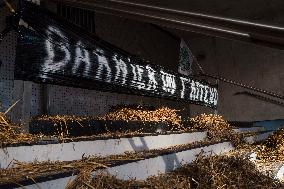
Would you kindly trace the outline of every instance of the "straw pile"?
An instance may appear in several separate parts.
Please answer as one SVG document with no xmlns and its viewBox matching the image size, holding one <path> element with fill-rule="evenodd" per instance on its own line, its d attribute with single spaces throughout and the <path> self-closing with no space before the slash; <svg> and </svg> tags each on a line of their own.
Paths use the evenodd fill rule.
<svg viewBox="0 0 284 189">
<path fill-rule="evenodd" d="M 131 121 L 152 122 L 165 122 L 169 123 L 173 125 L 181 126 L 181 116 L 178 116 L 177 113 L 180 110 L 173 109 L 167 108 L 169 107 L 164 107 L 158 108 L 154 110 L 147 110 L 138 106 L 137 108 L 127 107 L 118 108 L 103 116 L 98 117 L 98 119 L 103 120 L 109 120 L 116 121 L 114 120 L 125 121 Z"/>
<path fill-rule="evenodd" d="M 178 110 L 172 109 L 165 107 L 159 108 L 155 110 L 150 110 L 144 107 L 131 105 L 133 106 L 120 106 L 114 107 L 112 111 L 103 116 L 95 117 L 83 117 L 71 115 L 61 115 L 51 116 L 45 115 L 37 118 L 34 120 L 41 121 L 47 121 L 53 123 L 53 125 L 57 130 L 55 135 L 61 139 L 69 136 L 69 131 L 68 124 L 74 122 L 78 124 L 82 127 L 84 127 L 82 122 L 87 121 L 92 119 L 96 120 L 109 121 L 124 121 L 128 122 L 128 121 L 151 122 L 166 122 L 174 126 L 174 129 L 185 130 L 181 123 L 181 117 L 177 115 Z"/>
<path fill-rule="evenodd" d="M 259 158 L 265 160 L 272 161 L 279 160 L 284 161 L 284 128 L 278 129 L 275 133 L 268 137 L 268 139 L 264 141 L 261 147 L 261 150 L 259 150 L 258 155 Z"/>
<path fill-rule="evenodd" d="M 283 187 L 280 183 L 273 179 L 258 172 L 254 164 L 248 160 L 239 157 L 229 156 L 214 156 L 204 159 L 201 155 L 193 163 L 185 166 L 173 172 L 153 177 L 151 177 L 144 181 L 129 180 L 127 181 L 118 180 L 113 176 L 103 173 L 99 174 L 93 179 L 88 175 L 86 171 L 82 173 L 81 177 L 76 179 L 74 183 L 65 188 L 69 189 L 90 188 L 118 189 L 123 188 L 127 189 L 140 188 L 154 188 L 169 189 L 176 188 L 189 189 L 196 188 L 209 189 L 230 188 L 234 189 L 245 188 L 251 189 L 256 188 L 278 188 Z"/>
<path fill-rule="evenodd" d="M 68 123 L 72 123 L 74 122 L 78 124 L 82 127 L 84 127 L 81 122 L 85 121 L 86 120 L 90 120 L 90 117 L 79 116 L 71 115 L 54 115 L 56 116 L 43 115 L 43 116 L 36 118 L 36 120 L 41 121 L 47 121 L 52 122 L 54 127 L 57 129 L 56 136 L 60 138 L 64 138 L 68 136 L 69 136 L 69 132 Z"/>
<path fill-rule="evenodd" d="M 90 119 L 89 117 L 85 117 L 72 115 L 58 115 L 52 116 L 44 115 L 38 118 L 37 119 L 37 120 L 46 121 L 50 121 L 61 124 L 61 123 L 72 122 L 81 122 L 85 120 L 89 120 Z"/>
<path fill-rule="evenodd" d="M 95 158 L 83 158 L 82 160 L 78 160 L 69 162 L 39 162 L 27 163 L 14 161 L 14 167 L 6 169 L 0 169 L 0 182 L 1 184 L 10 183 L 19 183 L 20 181 L 28 179 L 28 180 L 32 180 L 35 182 L 34 180 L 38 177 L 41 176 L 46 176 L 58 173 L 61 173 L 73 171 L 76 172 L 76 170 L 81 169 L 88 167 L 93 169 L 106 168 L 107 166 L 101 163 L 99 159 Z"/>
<path fill-rule="evenodd" d="M 228 122 L 224 120 L 224 118 L 220 115 L 206 114 L 202 114 L 200 115 L 189 119 L 189 124 L 191 125 L 192 129 L 204 130 L 208 131 L 208 139 L 213 140 L 222 140 L 227 139 L 232 141 L 235 146 L 237 146 L 241 144 L 242 143 L 241 138 L 236 132 L 234 132 L 232 128 Z"/>
<path fill-rule="evenodd" d="M 0 147 L 2 147 L 6 145 L 6 144 L 25 143 L 31 143 L 40 139 L 41 137 L 42 136 L 21 133 L 21 127 L 12 123 L 11 122 L 6 116 L 5 114 L 0 112 Z"/>
</svg>

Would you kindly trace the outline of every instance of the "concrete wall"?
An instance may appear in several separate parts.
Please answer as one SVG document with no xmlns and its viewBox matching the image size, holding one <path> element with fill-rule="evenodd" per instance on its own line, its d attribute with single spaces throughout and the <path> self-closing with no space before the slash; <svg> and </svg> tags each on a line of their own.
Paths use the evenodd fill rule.
<svg viewBox="0 0 284 189">
<path fill-rule="evenodd" d="M 169 30 L 179 36 L 184 37 L 196 56 L 200 55 L 205 55 L 205 59 L 199 61 L 206 72 L 225 77 L 249 85 L 278 93 L 284 95 L 284 74 L 282 61 L 284 57 L 284 52 L 278 50 L 235 41 L 231 41 L 219 38 L 210 37 L 198 34 Z M 178 42 L 166 34 L 159 31 L 149 25 L 119 18 L 98 14 L 96 16 L 96 28 L 97 34 L 106 40 L 128 51 L 139 55 L 165 67 L 172 70 L 176 70 L 178 57 Z M 234 95 L 238 92 L 248 91 L 242 88 L 223 83 L 220 83 L 219 90 L 220 91 L 218 113 L 224 115 L 228 120 L 246 121 L 250 121 L 278 119 L 284 118 L 284 107 L 282 106 L 267 102 L 245 95 Z M 192 116 L 205 112 L 209 113 L 213 113 L 212 109 L 191 105 L 192 112 Z M 160 45 L 160 48 L 155 48 L 155 44 Z"/>
<path fill-rule="evenodd" d="M 0 45 L 0 57 L 3 62 L 0 68 L 0 103 L 1 101 L 0 111 L 4 111 L 16 101 L 22 99 L 9 114 L 13 121 L 23 123 L 28 130 L 27 122 L 32 117 L 46 113 L 53 115 L 58 114 L 90 115 L 94 116 L 106 113 L 113 106 L 121 104 L 137 104 L 155 106 L 166 106 L 174 108 L 186 110 L 180 115 L 189 116 L 189 104 L 167 100 L 147 97 L 120 94 L 103 92 L 62 86 L 37 84 L 30 82 L 14 81 L 14 65 L 16 50 L 16 43 L 17 33 L 10 33 Z M 144 58 L 150 60 L 154 63 L 161 64 L 169 69 L 173 69 L 171 63 L 175 61 L 175 69 L 177 69 L 178 53 L 178 44 L 173 39 L 162 32 L 149 25 L 145 24 L 132 22 L 121 18 L 112 19 L 108 16 L 98 15 L 96 18 L 98 34 L 104 39 L 134 54 L 138 54 Z M 5 26 L 5 19 L 9 12 L 7 8 L 0 9 L 0 30 L 2 31 Z"/>
<path fill-rule="evenodd" d="M 102 14 L 96 14 L 96 34 L 105 40 L 131 53 L 139 56 L 145 59 L 150 61 L 155 64 L 159 64 L 168 69 L 172 70 L 177 71 L 178 67 L 179 45 L 178 41 L 177 41 L 165 33 L 156 28 L 152 25 L 140 22 L 136 22 L 131 20 Z"/>
<path fill-rule="evenodd" d="M 152 26 L 148 24 L 136 22 L 126 19 L 109 16 L 108 15 L 96 14 L 95 20 L 96 24 L 96 34 L 103 39 L 135 55 L 138 55 L 154 64 L 159 64 L 168 69 L 177 71 L 178 67 L 179 43 L 171 37 Z M 190 104 L 186 104 L 179 102 L 154 98 L 140 96 L 119 94 L 115 93 L 103 92 L 92 90 L 88 90 L 76 88 L 51 85 L 47 85 L 48 101 L 48 113 L 53 115 L 58 114 L 92 115 L 101 115 L 107 113 L 112 106 L 123 104 L 128 105 L 135 104 L 148 105 L 157 107 L 166 106 L 183 110 L 180 115 L 189 116 L 189 108 Z"/>
<path fill-rule="evenodd" d="M 119 104 L 142 104 L 158 106 L 164 105 L 180 109 L 185 109 L 183 115 L 188 115 L 190 110 L 193 116 L 202 112 L 214 113 L 211 109 L 179 102 L 143 97 L 78 89 L 67 87 L 47 85 L 45 93 L 42 85 L 31 83 L 26 83 L 19 81 L 14 81 L 13 78 L 16 35 L 11 32 L 0 46 L 0 55 L 3 62 L 0 71 L 0 89 L 1 112 L 6 109 L 17 100 L 21 98 L 23 99 L 12 112 L 11 115 L 16 120 L 26 120 L 30 117 L 42 114 L 46 108 L 48 114 L 54 114 L 99 115 L 106 113 L 110 107 Z M 202 35 L 175 31 L 177 34 L 186 39 L 191 48 L 196 55 L 203 54 L 206 58 L 200 61 L 206 72 L 216 74 L 257 87 L 273 91 L 284 95 L 284 77 L 282 60 L 284 57 L 284 53 L 278 50 L 267 48 L 211 37 L 207 37 Z M 140 55 L 143 58 L 177 72 L 178 62 L 179 43 L 174 39 L 165 33 L 150 25 L 121 18 L 117 18 L 100 14 L 96 14 L 96 31 L 99 36 L 111 43 L 134 54 Z M 219 93 L 220 93 L 218 110 L 220 114 L 224 115 L 226 119 L 242 121 L 264 120 L 271 119 L 279 119 L 283 118 L 284 112 L 284 108 L 281 106 L 261 101 L 251 97 L 242 95 L 234 95 L 235 93 L 244 91 L 244 89 L 221 83 Z M 1 10 L 0 23 L 0 28 L 3 29 L 6 14 L 8 13 L 5 8 L 5 12 Z M 47 103 L 43 103 L 43 96 L 47 97 Z"/>
<path fill-rule="evenodd" d="M 2 63 L 0 67 L 0 111 L 3 112 L 5 111 L 12 105 L 17 101 L 20 100 L 17 104 L 8 114 L 11 119 L 15 122 L 24 124 L 24 128 L 28 130 L 26 122 L 27 123 L 31 117 L 40 114 L 42 110 L 41 103 L 41 85 L 30 82 L 27 82 L 14 80 L 14 70 L 15 66 L 14 64 L 15 60 L 17 39 L 18 34 L 13 31 L 7 34 L 0 45 L 0 59 Z M 6 7 L 0 8 L 0 31 L 4 30 L 6 26 L 5 22 L 6 16 L 10 15 L 9 9 Z"/>
<path fill-rule="evenodd" d="M 10 105 L 12 101 L 13 97 L 12 94 L 13 90 L 14 76 L 14 65 L 13 63 L 15 59 L 15 54 L 16 34 L 14 33 L 9 33 L 3 40 L 0 45 L 0 61 L 1 59 L 2 63 L 0 66 L 0 104 L 0 110 L 3 111 L 7 109 Z M 0 9 L 0 31 L 4 30 L 5 24 L 5 18 L 8 13 L 8 9 Z"/>
<path fill-rule="evenodd" d="M 206 72 L 221 76 L 249 85 L 284 95 L 284 66 L 283 62 L 284 58 L 284 51 L 243 43 L 205 36 L 197 34 L 179 32 L 179 35 L 183 36 L 190 45 L 196 55 L 201 54 L 205 55 L 205 59 L 201 60 L 200 63 Z M 245 95 L 234 95 L 238 92 L 248 91 L 242 88 L 223 83 L 221 83 L 219 89 L 219 105 L 218 110 L 220 114 L 224 115 L 226 119 L 232 120 L 245 121 L 263 120 L 284 119 L 284 107 L 282 106 L 267 102 Z M 197 113 L 207 111 L 200 107 L 192 106 L 192 112 Z M 283 100 L 278 100 L 283 103 Z"/>
<path fill-rule="evenodd" d="M 161 99 L 141 96 L 121 94 L 116 93 L 104 92 L 97 91 L 77 88 L 67 87 L 62 86 L 48 85 L 48 90 L 49 97 L 48 103 L 49 109 L 48 113 L 52 115 L 60 114 L 89 115 L 94 116 L 98 115 L 102 115 L 108 112 L 112 106 L 119 105 L 128 105 L 137 104 L 149 106 L 153 106 L 158 107 L 165 106 L 182 110 L 181 115 L 185 116 L 189 116 L 189 110 L 190 104 L 186 104 L 179 102 Z"/>
</svg>

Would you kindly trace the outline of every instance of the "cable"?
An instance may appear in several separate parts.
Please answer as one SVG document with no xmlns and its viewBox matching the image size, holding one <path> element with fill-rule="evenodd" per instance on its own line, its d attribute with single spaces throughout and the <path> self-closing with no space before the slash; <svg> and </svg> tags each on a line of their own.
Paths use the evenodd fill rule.
<svg viewBox="0 0 284 189">
<path fill-rule="evenodd" d="M 200 75 L 203 76 L 216 79 L 223 82 L 237 86 L 248 89 L 254 91 L 258 92 L 271 96 L 284 100 L 284 96 L 276 93 L 254 87 L 238 82 L 228 79 L 222 77 L 216 76 L 209 74 L 204 73 L 204 74 Z"/>
<path fill-rule="evenodd" d="M 267 97 L 257 94 L 247 91 L 243 91 L 245 92 L 239 92 L 234 94 L 237 95 L 245 95 L 253 97 L 260 100 L 268 102 L 279 105 L 284 107 L 284 103 L 282 102 L 280 102 L 274 99 Z"/>
<path fill-rule="evenodd" d="M 194 61 L 197 65 L 200 71 L 200 76 L 203 76 L 213 78 L 218 80 L 221 81 L 237 86 L 255 91 L 271 96 L 284 100 L 284 96 L 279 94 L 262 89 L 261 89 L 247 85 L 241 83 L 228 79 L 221 77 L 220 77 L 205 73 L 202 67 L 198 62 L 195 56 L 193 56 L 193 57 L 195 61 Z"/>
</svg>

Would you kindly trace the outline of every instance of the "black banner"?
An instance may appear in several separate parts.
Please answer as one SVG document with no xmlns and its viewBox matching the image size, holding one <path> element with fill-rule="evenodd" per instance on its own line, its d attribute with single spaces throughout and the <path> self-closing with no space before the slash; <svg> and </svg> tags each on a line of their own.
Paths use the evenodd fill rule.
<svg viewBox="0 0 284 189">
<path fill-rule="evenodd" d="M 33 4 L 26 2 L 22 14 L 22 23 L 28 26 L 21 26 L 20 36 L 18 40 L 15 78 L 17 79 L 71 86 L 83 88 L 134 94 L 179 100 L 212 107 L 216 107 L 218 96 L 217 89 L 203 82 L 168 71 L 159 66 L 149 64 L 145 61 L 129 54 L 113 46 L 69 23 L 59 18 L 55 15 Z"/>
</svg>

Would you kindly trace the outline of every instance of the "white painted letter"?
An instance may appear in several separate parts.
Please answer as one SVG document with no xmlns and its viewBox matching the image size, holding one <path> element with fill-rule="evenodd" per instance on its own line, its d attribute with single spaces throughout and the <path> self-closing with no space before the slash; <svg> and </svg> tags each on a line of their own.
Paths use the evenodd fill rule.
<svg viewBox="0 0 284 189">
<path fill-rule="evenodd" d="M 46 31 L 48 38 L 45 42 L 46 44 L 46 49 L 48 57 L 46 58 L 44 63 L 42 67 L 41 66 L 41 71 L 44 73 L 53 73 L 59 70 L 63 69 L 63 67 L 67 65 L 71 58 L 71 55 L 68 49 L 68 45 L 66 42 L 66 44 L 62 42 L 54 41 L 52 35 L 57 35 L 62 38 L 64 39 L 65 37 L 61 32 L 59 29 L 49 26 L 47 31 Z M 64 59 L 61 60 L 56 62 L 54 61 L 55 55 L 55 47 L 57 47 L 60 51 L 64 52 Z M 42 75 L 43 78 L 46 78 L 46 75 Z"/>
<path fill-rule="evenodd" d="M 75 74 L 78 70 L 80 66 L 83 62 L 85 63 L 84 68 L 84 74 L 88 75 L 91 67 L 89 52 L 85 49 L 83 49 L 81 48 L 82 44 L 80 40 L 77 44 L 76 50 L 75 61 L 74 67 L 72 69 L 73 74 Z"/>
<path fill-rule="evenodd" d="M 196 97 L 196 92 L 197 92 L 196 88 L 195 81 L 192 80 L 191 85 L 190 100 L 195 101 Z"/>
<path fill-rule="evenodd" d="M 170 74 L 162 71 L 159 72 L 162 74 L 163 88 L 163 90 L 172 94 L 174 94 L 176 90 L 176 88 L 175 75 Z"/>
<path fill-rule="evenodd" d="M 210 95 L 209 100 L 209 104 L 211 104 L 211 105 L 215 103 L 215 96 L 214 92 L 215 92 L 214 88 L 210 88 Z"/>
<path fill-rule="evenodd" d="M 116 70 L 115 81 L 116 83 L 121 81 L 122 79 L 122 84 L 125 84 L 126 82 L 127 72 L 128 74 L 127 70 L 127 66 L 125 62 L 121 59 L 118 59 L 117 55 L 115 55 L 113 59 L 115 61 L 116 65 Z M 122 74 L 122 78 L 121 76 Z"/>
<path fill-rule="evenodd" d="M 149 79 L 148 86 L 147 90 L 154 90 L 156 89 L 158 84 L 157 83 L 156 78 L 155 80 L 155 75 L 156 71 L 154 69 L 147 65 L 146 68 L 148 72 L 148 77 Z"/>
<path fill-rule="evenodd" d="M 199 101 L 203 102 L 203 97 L 204 89 L 204 85 L 200 83 L 199 84 L 199 88 L 200 92 L 199 97 Z"/>
<path fill-rule="evenodd" d="M 190 83 L 190 79 L 188 78 L 180 77 L 182 85 L 181 98 L 186 98 L 184 97 L 185 93 L 185 89 L 186 89 L 185 83 Z"/>
<path fill-rule="evenodd" d="M 209 87 L 208 86 L 204 86 L 205 93 L 204 98 L 205 99 L 203 99 L 205 103 L 208 103 L 209 102 L 208 97 Z"/>
<path fill-rule="evenodd" d="M 133 75 L 132 86 L 137 87 L 139 89 L 145 89 L 145 86 L 146 88 L 144 81 L 143 83 L 142 78 L 143 80 L 142 75 L 144 71 L 143 66 L 138 65 L 134 65 L 130 64 L 132 68 Z"/>
<path fill-rule="evenodd" d="M 102 78 L 102 74 L 104 70 L 105 68 L 107 72 L 106 78 L 106 82 L 111 82 L 111 70 L 109 66 L 108 62 L 105 56 L 104 55 L 104 51 L 100 49 L 98 49 L 99 53 L 94 53 L 97 55 L 98 59 L 99 66 L 96 74 L 95 78 L 100 80 L 104 79 Z"/>
<path fill-rule="evenodd" d="M 214 98 L 215 96 L 214 101 L 214 106 L 217 106 L 218 100 L 218 92 L 216 88 L 214 88 Z"/>
<path fill-rule="evenodd" d="M 195 92 L 195 101 L 199 101 L 200 99 L 200 93 L 201 91 L 200 84 L 197 80 L 195 83 L 196 94 Z"/>
</svg>

